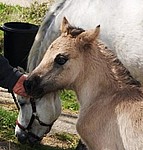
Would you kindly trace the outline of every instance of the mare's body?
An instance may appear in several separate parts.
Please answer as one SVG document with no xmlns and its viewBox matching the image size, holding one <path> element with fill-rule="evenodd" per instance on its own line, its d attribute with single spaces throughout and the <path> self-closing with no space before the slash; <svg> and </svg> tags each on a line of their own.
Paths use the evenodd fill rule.
<svg viewBox="0 0 143 150">
<path fill-rule="evenodd" d="M 100 24 L 102 28 L 100 36 L 101 40 L 113 51 L 124 65 L 131 73 L 137 80 L 143 82 L 143 49 L 142 45 L 143 41 L 143 0 L 115 0 L 117 1 L 109 0 L 58 0 L 52 7 L 48 12 L 45 19 L 41 25 L 40 29 L 38 33 L 35 41 L 30 53 L 29 57 L 30 57 L 28 65 L 30 72 L 37 66 L 42 59 L 44 54 L 48 48 L 52 41 L 54 41 L 60 34 L 60 28 L 61 22 L 64 16 L 68 19 L 73 26 L 80 27 L 84 29 L 90 29 Z"/>
</svg>

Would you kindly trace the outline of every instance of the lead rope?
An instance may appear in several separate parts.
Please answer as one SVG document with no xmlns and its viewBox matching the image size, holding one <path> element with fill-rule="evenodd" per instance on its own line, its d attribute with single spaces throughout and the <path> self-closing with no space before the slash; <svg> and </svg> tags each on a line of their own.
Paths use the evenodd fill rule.
<svg viewBox="0 0 143 150">
<path fill-rule="evenodd" d="M 10 91 L 11 94 L 14 100 L 14 104 L 15 103 L 18 110 L 19 112 L 20 108 L 18 104 L 17 100 L 13 92 L 14 91 Z"/>
</svg>

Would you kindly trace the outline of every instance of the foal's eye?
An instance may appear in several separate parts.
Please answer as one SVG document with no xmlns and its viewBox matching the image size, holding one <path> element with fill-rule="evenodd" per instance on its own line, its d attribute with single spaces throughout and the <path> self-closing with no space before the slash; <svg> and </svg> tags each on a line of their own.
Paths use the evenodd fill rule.
<svg viewBox="0 0 143 150">
<path fill-rule="evenodd" d="M 58 55 L 57 55 L 54 61 L 58 64 L 61 65 L 63 65 L 67 62 L 68 58 L 68 57 L 60 54 Z"/>
</svg>

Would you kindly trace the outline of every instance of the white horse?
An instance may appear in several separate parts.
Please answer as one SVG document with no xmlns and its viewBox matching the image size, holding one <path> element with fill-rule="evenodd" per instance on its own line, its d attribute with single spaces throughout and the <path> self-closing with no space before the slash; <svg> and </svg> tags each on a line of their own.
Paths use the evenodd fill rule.
<svg viewBox="0 0 143 150">
<path fill-rule="evenodd" d="M 142 75 L 143 73 L 143 54 L 142 56 L 143 50 L 142 44 L 143 42 L 143 0 L 115 0 L 117 1 L 109 0 L 58 0 L 51 8 L 48 12 L 38 32 L 34 43 L 29 55 L 28 64 L 28 71 L 30 72 L 39 64 L 52 41 L 54 41 L 60 34 L 60 25 L 62 20 L 64 16 L 68 19 L 73 26 L 82 27 L 80 28 L 87 29 L 93 28 L 100 24 L 102 29 L 100 36 L 101 40 L 111 49 L 112 49 L 121 61 L 128 69 L 134 77 L 142 83 L 143 79 Z M 38 125 L 36 134 L 42 135 L 46 130 L 40 126 Z M 26 124 L 26 120 L 27 116 L 20 115 L 19 117 L 20 123 Z M 43 108 L 42 115 L 51 113 L 46 109 L 45 111 Z M 16 133 L 21 133 L 21 131 L 17 126 Z M 42 122 L 47 122 L 46 117 Z M 22 114 L 25 114 L 25 111 L 21 110 Z M 59 112 L 56 112 L 58 117 Z M 56 100 L 58 97 L 56 94 Z M 62 107 L 59 105 L 58 103 L 58 107 Z M 34 132 L 35 125 L 33 129 Z"/>
<path fill-rule="evenodd" d="M 115 0 L 117 1 L 109 0 L 59 0 L 49 11 L 46 16 L 45 20 L 44 20 L 38 33 L 33 47 L 30 54 L 30 58 L 33 60 L 29 60 L 29 68 L 35 68 L 35 64 L 39 64 L 44 54 L 51 43 L 53 41 L 60 35 L 60 25 L 63 18 L 65 16 L 73 26 L 80 27 L 84 29 L 89 29 L 94 27 L 100 24 L 102 28 L 100 38 L 109 48 L 113 50 L 121 61 L 128 69 L 135 78 L 143 83 L 143 76 L 142 78 L 143 70 L 143 23 L 143 0 Z M 36 51 L 39 54 L 32 58 L 31 55 L 32 57 Z"/>
</svg>

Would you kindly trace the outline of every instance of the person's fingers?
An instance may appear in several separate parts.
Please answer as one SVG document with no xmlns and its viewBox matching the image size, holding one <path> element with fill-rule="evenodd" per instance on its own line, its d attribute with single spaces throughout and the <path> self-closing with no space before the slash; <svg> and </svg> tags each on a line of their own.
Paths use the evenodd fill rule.
<svg viewBox="0 0 143 150">
<path fill-rule="evenodd" d="M 27 76 L 26 75 L 22 75 L 19 79 L 15 85 L 13 89 L 14 93 L 15 93 L 22 96 L 26 96 L 27 97 L 28 96 L 25 91 L 23 84 L 23 83 L 27 78 Z"/>
<path fill-rule="evenodd" d="M 28 95 L 26 93 L 24 89 L 19 87 L 20 88 L 17 88 L 13 90 L 14 92 L 15 93 L 22 96 L 27 97 Z"/>
</svg>

